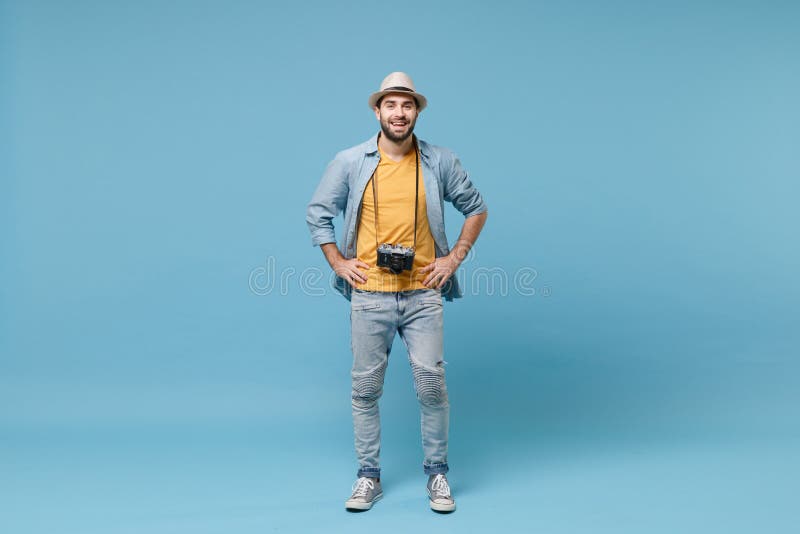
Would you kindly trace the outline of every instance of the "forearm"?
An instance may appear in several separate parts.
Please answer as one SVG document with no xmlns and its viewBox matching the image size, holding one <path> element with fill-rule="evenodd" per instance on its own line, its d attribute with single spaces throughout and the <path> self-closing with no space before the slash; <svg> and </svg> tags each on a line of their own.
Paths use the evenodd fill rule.
<svg viewBox="0 0 800 534">
<path fill-rule="evenodd" d="M 471 216 L 465 219 L 461 232 L 458 239 L 452 248 L 450 256 L 457 260 L 459 264 L 463 261 L 478 238 L 486 221 L 488 216 L 488 212 L 483 212 L 479 214 Z"/>
<path fill-rule="evenodd" d="M 421 283 L 427 287 L 441 289 L 463 261 L 476 241 L 487 219 L 488 213 L 484 212 L 466 218 L 463 225 L 459 238 L 447 256 L 437 258 L 431 263 L 419 269 L 419 273 L 425 276 Z"/>
<path fill-rule="evenodd" d="M 337 263 L 345 259 L 339 250 L 335 243 L 326 243 L 319 245 L 322 251 L 331 268 L 335 270 Z"/>
</svg>

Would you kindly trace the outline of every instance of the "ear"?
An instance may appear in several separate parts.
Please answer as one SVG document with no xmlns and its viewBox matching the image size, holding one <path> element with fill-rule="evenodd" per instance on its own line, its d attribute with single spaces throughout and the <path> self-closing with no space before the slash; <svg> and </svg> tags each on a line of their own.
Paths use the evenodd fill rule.
<svg viewBox="0 0 800 534">
<path fill-rule="evenodd" d="M 377 120 L 380 121 L 380 111 L 379 107 L 376 106 L 372 109 L 374 109 L 375 115 Z"/>
</svg>

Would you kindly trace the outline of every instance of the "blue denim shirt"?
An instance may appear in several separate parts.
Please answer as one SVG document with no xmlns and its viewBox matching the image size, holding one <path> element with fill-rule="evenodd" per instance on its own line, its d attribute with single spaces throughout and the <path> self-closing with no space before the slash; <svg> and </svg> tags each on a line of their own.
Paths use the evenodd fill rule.
<svg viewBox="0 0 800 534">
<path fill-rule="evenodd" d="M 349 259 L 355 256 L 359 210 L 365 188 L 380 160 L 376 134 L 367 141 L 338 153 L 328 165 L 308 206 L 306 219 L 314 246 L 336 242 L 333 220 L 339 213 L 344 212 L 344 225 L 342 245 L 340 250 L 344 257 Z M 487 207 L 481 195 L 473 185 L 455 154 L 446 148 L 435 146 L 418 139 L 420 162 L 426 194 L 426 203 L 428 220 L 435 246 L 435 257 L 442 257 L 450 252 L 445 232 L 444 213 L 444 200 L 451 202 L 466 218 L 486 211 Z M 448 302 L 463 295 L 454 274 L 441 291 Z M 337 276 L 333 286 L 349 300 L 352 288 L 343 278 Z"/>
</svg>

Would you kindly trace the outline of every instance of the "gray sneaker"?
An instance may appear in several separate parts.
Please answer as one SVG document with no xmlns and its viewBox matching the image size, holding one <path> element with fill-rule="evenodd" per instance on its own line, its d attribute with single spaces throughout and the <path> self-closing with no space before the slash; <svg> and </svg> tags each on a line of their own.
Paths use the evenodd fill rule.
<svg viewBox="0 0 800 534">
<path fill-rule="evenodd" d="M 373 503 L 380 499 L 382 495 L 381 485 L 378 479 L 365 477 L 360 477 L 354 484 L 352 490 L 353 492 L 350 498 L 345 502 L 345 508 L 349 510 L 368 510 L 372 507 Z"/>
<path fill-rule="evenodd" d="M 455 502 L 451 495 L 451 491 L 447 480 L 445 474 L 431 475 L 427 484 L 427 490 L 430 497 L 430 508 L 435 511 L 440 512 L 453 512 L 456 508 Z"/>
</svg>

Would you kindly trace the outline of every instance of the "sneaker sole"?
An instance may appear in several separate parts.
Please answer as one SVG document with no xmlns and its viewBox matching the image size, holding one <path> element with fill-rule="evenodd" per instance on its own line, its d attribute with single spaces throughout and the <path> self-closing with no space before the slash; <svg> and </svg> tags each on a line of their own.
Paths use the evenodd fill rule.
<svg viewBox="0 0 800 534">
<path fill-rule="evenodd" d="M 440 512 L 451 512 L 455 511 L 456 507 L 455 503 L 449 504 L 444 504 L 436 503 L 430 499 L 430 508 L 435 511 Z"/>
<path fill-rule="evenodd" d="M 346 510 L 369 510 L 373 505 L 376 501 L 381 500 L 382 493 L 375 495 L 371 502 L 352 501 L 350 500 L 346 501 L 345 506 Z"/>
</svg>

